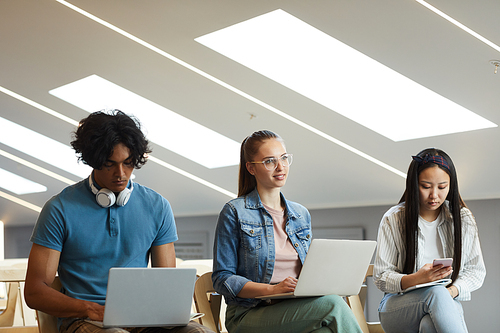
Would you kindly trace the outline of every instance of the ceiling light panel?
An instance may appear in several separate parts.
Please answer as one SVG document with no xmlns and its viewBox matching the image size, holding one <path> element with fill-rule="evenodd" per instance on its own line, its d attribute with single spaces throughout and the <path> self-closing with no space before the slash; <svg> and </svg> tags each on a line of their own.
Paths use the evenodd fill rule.
<svg viewBox="0 0 500 333">
<path fill-rule="evenodd" d="M 46 187 L 38 183 L 32 181 L 3 169 L 0 168 L 0 187 L 18 195 L 28 194 L 33 193 L 38 193 L 47 191 Z"/>
<path fill-rule="evenodd" d="M 60 3 L 106 27 L 139 44 L 162 56 L 207 79 L 264 108 L 294 123 L 299 126 L 316 134 L 358 155 L 404 178 L 406 177 L 406 173 L 396 169 L 385 163 L 335 138 L 280 110 L 217 78 L 187 63 L 133 35 L 67 2 L 62 0 L 56 0 Z"/>
<path fill-rule="evenodd" d="M 239 143 L 147 99 L 96 75 L 92 75 L 50 91 L 51 94 L 88 112 L 103 110 L 117 109 L 137 117 L 141 123 L 149 140 L 163 147 L 189 159 L 208 168 L 214 168 L 237 165 L 239 161 Z"/>
<path fill-rule="evenodd" d="M 87 178 L 92 169 L 88 166 L 77 162 L 77 158 L 72 148 L 57 141 L 8 120 L 0 117 L 0 143 L 4 144 L 53 166 L 75 175 L 81 178 Z"/>
<path fill-rule="evenodd" d="M 229 58 L 281 84 L 366 127 L 394 141 L 399 141 L 474 130 L 493 127 L 497 125 L 417 83 L 291 15 L 282 10 L 277 10 L 195 39 L 200 43 Z M 424 125 L 415 119 L 432 119 L 431 125 Z"/>
</svg>

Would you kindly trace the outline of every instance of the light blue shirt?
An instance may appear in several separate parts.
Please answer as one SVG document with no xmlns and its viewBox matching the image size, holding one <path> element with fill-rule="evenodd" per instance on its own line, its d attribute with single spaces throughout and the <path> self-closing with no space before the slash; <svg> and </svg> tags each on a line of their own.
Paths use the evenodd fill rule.
<svg viewBox="0 0 500 333">
<path fill-rule="evenodd" d="M 238 305 L 248 307 L 252 307 L 258 304 L 261 300 L 240 298 L 236 296 L 247 282 L 269 283 L 273 274 L 275 255 L 275 249 L 273 223 L 272 217 L 263 206 L 258 193 L 255 189 L 247 195 L 232 200 L 225 204 L 219 216 L 215 234 L 213 271 L 212 278 L 215 290 L 224 296 L 226 301 L 230 305 Z M 303 205 L 286 200 L 281 193 L 282 202 L 286 204 L 286 219 L 285 230 L 298 254 L 303 264 L 312 239 L 310 214 Z"/>
<path fill-rule="evenodd" d="M 151 247 L 170 243 L 178 240 L 173 213 L 167 200 L 153 190 L 135 183 L 129 200 L 125 206 L 114 205 L 108 208 L 104 208 L 98 205 L 89 185 L 88 178 L 64 189 L 61 193 L 51 198 L 42 209 L 31 237 L 32 242 L 61 252 L 58 270 L 64 293 L 71 297 L 95 302 L 104 305 L 107 290 L 108 272 L 111 267 L 147 267 Z"/>
</svg>

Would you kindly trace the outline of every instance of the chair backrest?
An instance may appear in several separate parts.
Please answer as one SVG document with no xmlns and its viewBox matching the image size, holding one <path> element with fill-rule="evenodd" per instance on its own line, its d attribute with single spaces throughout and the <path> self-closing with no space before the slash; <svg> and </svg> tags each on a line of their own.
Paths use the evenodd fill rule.
<svg viewBox="0 0 500 333">
<path fill-rule="evenodd" d="M 36 311 L 37 315 L 39 332 L 42 333 L 59 333 L 57 325 L 57 317 L 53 316 L 41 311 L 38 310 Z M 61 288 L 61 284 L 60 281 L 58 277 L 57 276 L 51 286 L 52 288 L 58 290 L 58 292 Z"/>
<path fill-rule="evenodd" d="M 346 297 L 347 302 L 354 314 L 361 329 L 365 333 L 384 333 L 384 332 L 379 322 L 375 323 L 367 322 L 364 313 L 364 309 L 366 301 L 367 287 L 365 283 L 367 277 L 373 277 L 373 266 L 374 265 L 370 264 L 367 270 L 363 283 L 364 283 L 358 295 Z"/>
<path fill-rule="evenodd" d="M 221 333 L 220 320 L 220 313 L 222 296 L 216 293 L 213 287 L 211 276 L 212 276 L 212 272 L 207 272 L 198 278 L 195 285 L 194 295 L 194 299 L 197 312 L 206 314 L 199 319 L 201 324 L 217 333 Z"/>
<path fill-rule="evenodd" d="M 0 314 L 0 332 L 7 332 L 12 333 L 16 332 L 23 333 L 38 333 L 38 328 L 35 323 L 34 311 L 28 308 L 24 301 L 23 292 L 23 288 L 26 274 L 27 258 L 13 259 L 0 260 L 0 277 L 1 287 L 3 288 L 5 284 L 7 298 L 2 304 L 3 309 Z"/>
<path fill-rule="evenodd" d="M 4 311 L 0 315 L 0 327 L 9 327 L 13 326 L 16 308 L 19 295 L 19 290 L 20 282 L 7 282 L 4 286 L 8 289 L 7 294 L 7 300 L 6 305 Z"/>
</svg>

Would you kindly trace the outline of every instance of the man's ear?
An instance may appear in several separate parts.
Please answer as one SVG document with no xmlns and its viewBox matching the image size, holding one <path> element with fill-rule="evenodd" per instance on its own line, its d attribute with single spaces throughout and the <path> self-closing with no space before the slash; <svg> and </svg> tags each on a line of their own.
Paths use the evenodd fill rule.
<svg viewBox="0 0 500 333">
<path fill-rule="evenodd" d="M 253 163 L 247 162 L 246 163 L 246 168 L 248 172 L 252 175 L 255 175 L 255 168 L 254 170 L 255 165 Z"/>
</svg>

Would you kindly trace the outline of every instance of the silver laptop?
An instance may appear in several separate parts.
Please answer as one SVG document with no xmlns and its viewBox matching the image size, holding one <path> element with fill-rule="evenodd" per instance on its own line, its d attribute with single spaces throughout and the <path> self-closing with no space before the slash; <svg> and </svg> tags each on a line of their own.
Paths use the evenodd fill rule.
<svg viewBox="0 0 500 333">
<path fill-rule="evenodd" d="M 263 299 L 272 299 L 302 297 L 320 296 L 334 294 L 341 296 L 346 296 L 355 295 L 359 293 L 361 287 L 376 246 L 376 241 L 362 240 L 343 240 L 321 239 L 313 239 L 303 266 L 294 292 L 280 294 L 261 296 L 256 298 Z"/>
<path fill-rule="evenodd" d="M 94 324 L 105 328 L 112 327 L 166 327 L 187 325 L 190 320 L 196 274 L 196 268 L 111 268 L 109 274 L 103 322 L 89 321 Z"/>
</svg>

